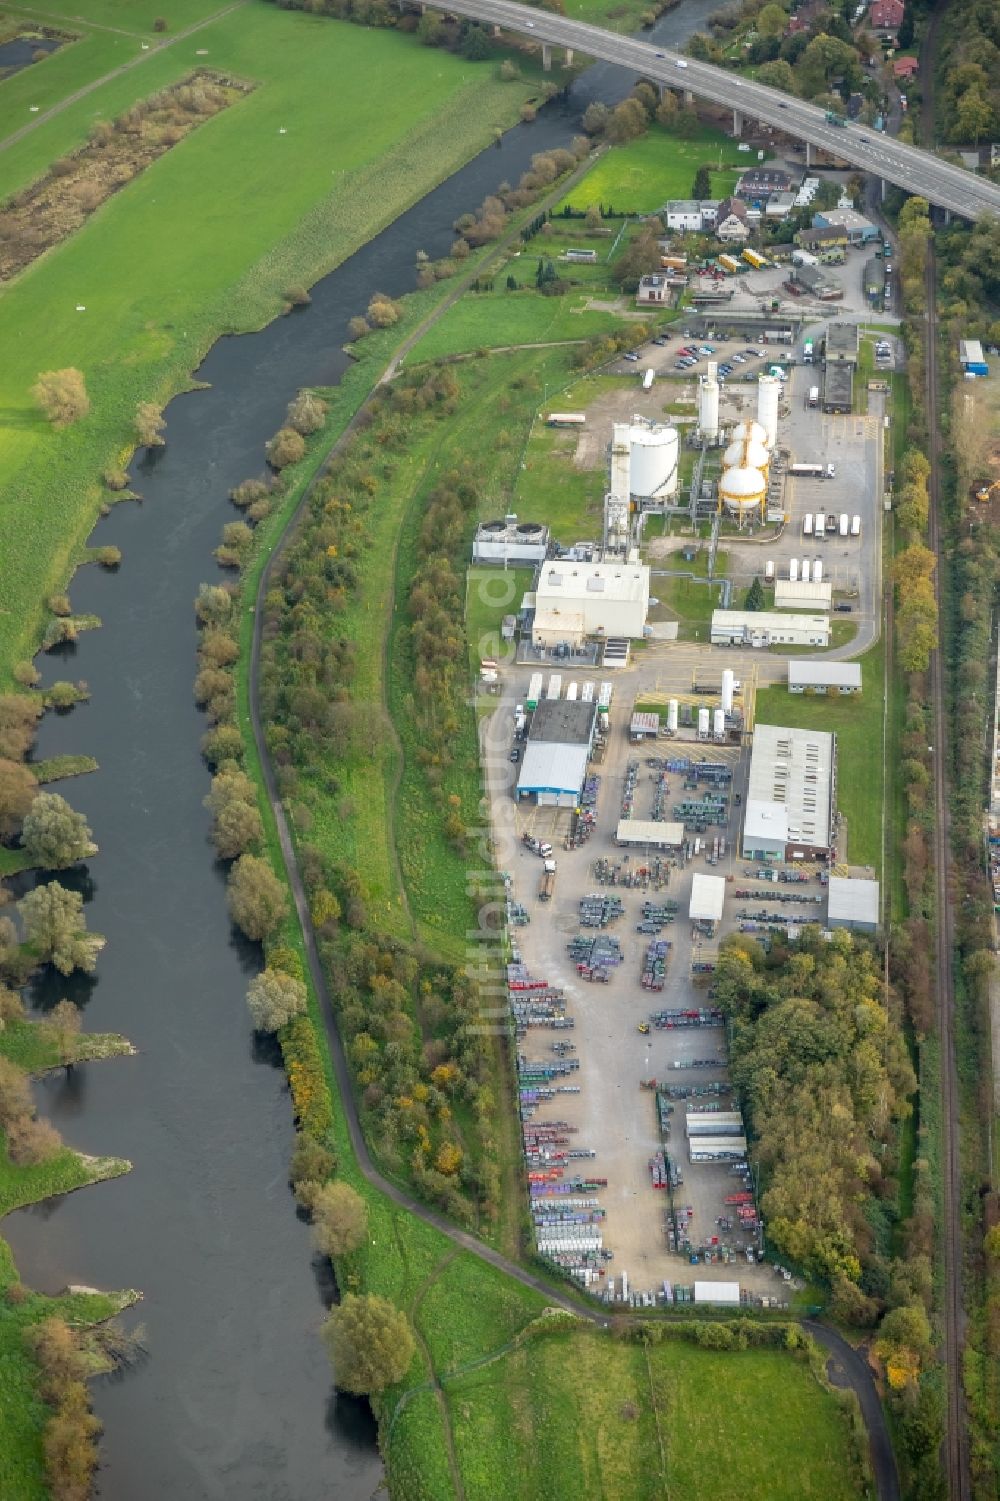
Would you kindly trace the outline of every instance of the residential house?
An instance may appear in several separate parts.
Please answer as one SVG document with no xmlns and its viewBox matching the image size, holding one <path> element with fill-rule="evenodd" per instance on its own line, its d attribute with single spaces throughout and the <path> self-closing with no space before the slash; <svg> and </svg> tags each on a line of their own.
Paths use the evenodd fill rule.
<svg viewBox="0 0 1000 1501">
<path fill-rule="evenodd" d="M 897 32 L 902 22 L 905 10 L 904 0 L 873 0 L 868 9 L 869 24 L 873 32 L 883 34 Z"/>
<path fill-rule="evenodd" d="M 892 66 L 893 74 L 897 80 L 907 80 L 916 76 L 919 70 L 919 65 L 917 59 L 909 56 L 892 59 Z"/>
<path fill-rule="evenodd" d="M 720 203 L 715 233 L 720 240 L 730 242 L 745 242 L 749 234 L 749 215 L 747 205 L 737 197 L 728 197 Z"/>
<path fill-rule="evenodd" d="M 768 200 L 764 212 L 766 219 L 775 220 L 781 220 L 787 218 L 794 208 L 796 195 L 792 191 L 775 192 Z"/>
<path fill-rule="evenodd" d="M 652 304 L 668 304 L 671 299 L 671 287 L 669 278 L 665 275 L 652 274 L 641 276 L 639 283 L 636 298 L 637 304 L 641 306 Z"/>
<path fill-rule="evenodd" d="M 792 180 L 789 174 L 783 170 L 764 168 L 752 168 L 742 173 L 735 190 L 736 196 L 746 203 L 755 201 L 766 202 L 773 194 L 786 192 L 791 188 Z"/>
<path fill-rule="evenodd" d="M 663 212 L 667 231 L 701 233 L 703 225 L 703 217 L 701 205 L 697 200 L 672 200 L 666 204 Z"/>
</svg>

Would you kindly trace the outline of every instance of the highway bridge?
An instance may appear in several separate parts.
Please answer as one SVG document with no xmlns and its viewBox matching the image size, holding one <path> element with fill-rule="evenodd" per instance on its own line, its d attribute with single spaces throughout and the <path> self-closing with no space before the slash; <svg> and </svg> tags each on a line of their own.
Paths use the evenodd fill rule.
<svg viewBox="0 0 1000 1501">
<path fill-rule="evenodd" d="M 931 204 L 970 220 L 988 213 L 1000 218 L 1000 187 L 925 151 L 898 141 L 867 126 L 850 123 L 835 126 L 818 107 L 718 67 L 660 48 L 656 44 L 611 32 L 599 27 L 508 0 L 450 0 L 439 7 L 445 12 L 518 33 L 542 46 L 545 58 L 550 62 L 552 46 L 610 62 L 662 85 L 732 109 L 737 132 L 746 119 L 757 119 L 803 141 L 809 147 L 823 148 L 865 172 L 926 198 Z"/>
</svg>

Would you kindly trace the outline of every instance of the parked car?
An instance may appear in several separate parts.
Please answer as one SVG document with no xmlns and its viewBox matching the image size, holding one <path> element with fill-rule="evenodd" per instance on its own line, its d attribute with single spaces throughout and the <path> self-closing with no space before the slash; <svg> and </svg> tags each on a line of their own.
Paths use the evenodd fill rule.
<svg viewBox="0 0 1000 1501">
<path fill-rule="evenodd" d="M 624 359 L 629 362 L 638 362 L 640 356 L 635 352 L 629 352 L 624 355 Z"/>
<path fill-rule="evenodd" d="M 515 746 L 510 752 L 509 759 L 511 763 L 518 763 L 520 759 L 521 753 L 520 748 Z"/>
<path fill-rule="evenodd" d="M 850 604 L 842 603 L 837 603 L 834 607 L 836 613 L 852 613 L 852 607 Z"/>
</svg>

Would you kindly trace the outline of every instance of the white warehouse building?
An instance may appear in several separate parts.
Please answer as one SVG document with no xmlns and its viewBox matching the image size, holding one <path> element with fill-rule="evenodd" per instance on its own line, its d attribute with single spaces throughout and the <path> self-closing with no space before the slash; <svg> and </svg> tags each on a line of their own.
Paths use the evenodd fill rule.
<svg viewBox="0 0 1000 1501">
<path fill-rule="evenodd" d="M 859 663 L 790 658 L 788 662 L 788 690 L 792 693 L 825 693 L 832 689 L 842 695 L 862 693 L 862 669 Z"/>
<path fill-rule="evenodd" d="M 713 612 L 711 630 L 711 644 L 716 645 L 733 645 L 765 648 L 771 645 L 808 645 L 825 648 L 829 644 L 830 628 L 828 617 L 823 615 L 783 614 L 772 611 L 737 611 L 717 609 Z"/>
<path fill-rule="evenodd" d="M 534 797 L 539 806 L 576 807 L 584 784 L 596 726 L 598 706 L 594 701 L 559 699 L 543 699 L 532 713 L 528 738 L 517 782 L 518 799 Z"/>
<path fill-rule="evenodd" d="M 547 648 L 563 642 L 579 647 L 587 636 L 642 638 L 648 614 L 650 574 L 649 566 L 621 560 L 593 563 L 566 561 L 544 563 L 534 592 L 535 608 L 532 636 L 535 647 Z"/>
<path fill-rule="evenodd" d="M 756 724 L 745 805 L 742 853 L 745 859 L 789 860 L 828 857 L 832 846 L 835 799 L 835 736 L 826 732 Z"/>
<path fill-rule="evenodd" d="M 830 611 L 832 606 L 832 583 L 828 581 L 785 580 L 780 578 L 775 581 L 774 605 L 776 609 L 782 610 L 787 609 L 809 614 L 823 611 Z"/>
</svg>

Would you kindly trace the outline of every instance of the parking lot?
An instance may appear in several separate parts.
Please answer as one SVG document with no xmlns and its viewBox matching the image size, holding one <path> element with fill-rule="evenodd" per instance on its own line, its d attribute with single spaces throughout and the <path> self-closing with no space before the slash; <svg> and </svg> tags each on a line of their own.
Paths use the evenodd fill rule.
<svg viewBox="0 0 1000 1501">
<path fill-rule="evenodd" d="M 580 848 L 566 849 L 572 818 L 570 811 L 525 805 L 516 809 L 518 844 L 505 857 L 515 898 L 531 919 L 512 931 L 519 958 L 529 975 L 563 992 L 573 1030 L 528 1029 L 519 1046 L 522 1056 L 538 1064 L 558 1058 L 570 1071 L 560 1077 L 563 1091 L 528 1107 L 529 1129 L 564 1121 L 560 1131 L 574 1153 L 596 1153 L 567 1163 L 567 1171 L 608 1181 L 578 1202 L 596 1199 L 604 1213 L 603 1243 L 613 1254 L 595 1291 L 627 1274 L 629 1287 L 639 1292 L 707 1280 L 737 1281 L 753 1297 L 788 1298 L 788 1289 L 770 1266 L 756 1264 L 757 1235 L 739 1227 L 736 1209 L 725 1201 L 746 1187 L 736 1167 L 689 1162 L 684 1122 L 688 1101 L 677 1096 L 687 1089 L 693 1109 L 731 1110 L 724 1029 L 717 1024 L 644 1029 L 655 1011 L 696 1011 L 710 1007 L 710 974 L 697 974 L 693 966 L 713 964 L 721 937 L 740 926 L 739 913 L 767 909 L 779 918 L 798 913 L 817 921 L 826 911 L 818 879 L 795 887 L 794 895 L 809 898 L 789 906 L 793 891 L 746 876 L 737 849 L 748 760 L 739 746 L 718 747 L 691 739 L 630 745 L 627 730 L 636 674 L 630 671 L 616 675 L 616 706 L 604 760 L 591 768 L 600 779 L 595 830 Z M 691 859 L 618 849 L 614 837 L 626 790 L 632 818 L 652 818 L 661 775 L 660 812 L 668 820 L 680 799 L 699 795 L 684 788 L 684 776 L 646 763 L 679 756 L 727 761 L 732 773 L 727 821 L 706 831 L 708 852 L 715 837 L 726 836 L 726 856 L 710 867 L 704 852 Z M 596 936 L 580 922 L 580 900 L 592 892 L 621 902 L 621 914 L 597 932 L 620 949 L 620 962 L 608 965 L 608 983 L 584 979 L 566 945 L 575 938 Z M 724 919 L 714 938 L 695 931 L 688 917 L 692 877 L 696 870 L 728 877 Z M 663 990 L 643 989 L 641 975 L 651 935 L 638 932 L 646 904 L 677 904 L 676 917 L 664 923 L 659 937 L 669 945 Z M 557 870 L 551 901 L 539 901 L 543 862 L 519 842 L 523 832 L 552 844 Z M 684 1177 L 672 1194 L 654 1187 L 649 1163 L 664 1146 Z M 497 720 L 506 724 L 526 688 L 523 670 L 512 669 Z M 663 1083 L 672 1112 L 666 1144 L 660 1134 L 656 1090 L 641 1087 L 653 1080 Z M 668 1249 L 671 1196 L 675 1221 L 699 1257 L 693 1265 L 690 1251 Z M 509 810 L 516 767 L 493 790 Z"/>
</svg>

